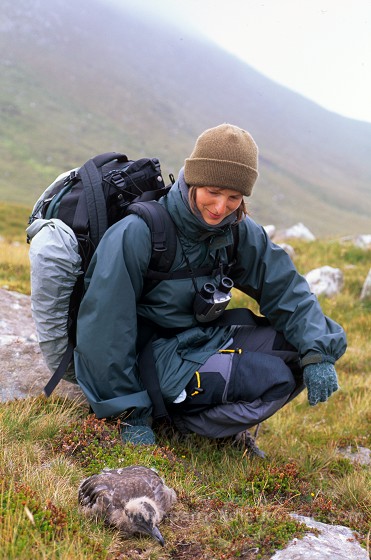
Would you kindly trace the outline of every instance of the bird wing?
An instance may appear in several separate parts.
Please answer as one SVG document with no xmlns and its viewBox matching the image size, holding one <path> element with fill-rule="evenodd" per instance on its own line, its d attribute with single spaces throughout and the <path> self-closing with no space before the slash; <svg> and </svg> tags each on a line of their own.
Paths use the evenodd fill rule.
<svg viewBox="0 0 371 560">
<path fill-rule="evenodd" d="M 139 495 L 148 496 L 154 500 L 158 507 L 162 518 L 170 509 L 176 501 L 176 495 L 174 490 L 166 485 L 164 481 L 154 469 L 141 466 L 133 466 L 122 469 L 117 469 L 117 472 L 121 473 L 124 478 L 132 484 L 137 496 Z"/>
<path fill-rule="evenodd" d="M 106 516 L 114 509 L 124 509 L 127 502 L 131 499 L 143 496 L 154 500 L 159 510 L 161 519 L 170 509 L 176 500 L 176 495 L 173 489 L 167 487 L 163 480 L 154 470 L 141 466 L 130 466 L 130 467 L 115 469 L 105 469 L 99 474 L 93 475 L 82 482 L 79 489 L 79 501 L 82 506 L 86 508 L 90 508 L 96 515 Z"/>
<path fill-rule="evenodd" d="M 87 513 L 101 517 L 106 517 L 110 510 L 112 505 L 114 490 L 114 486 L 111 484 L 112 480 L 108 480 L 107 477 L 102 477 L 101 474 L 96 474 L 82 481 L 79 488 L 78 495 L 78 501 Z"/>
</svg>

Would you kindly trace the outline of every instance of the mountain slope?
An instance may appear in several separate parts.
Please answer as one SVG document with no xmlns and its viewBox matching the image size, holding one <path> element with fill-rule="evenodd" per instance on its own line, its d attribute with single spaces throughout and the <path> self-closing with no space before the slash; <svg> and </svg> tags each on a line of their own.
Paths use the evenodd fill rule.
<svg viewBox="0 0 371 560">
<path fill-rule="evenodd" d="M 130 157 L 157 156 L 162 161 L 164 174 L 176 173 L 190 152 L 197 136 L 206 128 L 224 122 L 238 124 L 251 132 L 260 147 L 260 176 L 250 203 L 253 217 L 263 223 L 274 223 L 280 228 L 302 220 L 317 235 L 350 234 L 370 230 L 371 195 L 371 125 L 338 116 L 273 82 L 205 39 L 173 26 L 167 26 L 149 16 L 146 20 L 131 10 L 119 11 L 95 0 L 75 0 L 74 4 L 58 0 L 36 0 L 32 4 L 19 0 L 15 3 L 5 0 L 0 28 L 2 87 L 0 91 L 0 199 L 31 204 L 47 184 L 63 170 L 77 166 L 96 153 L 113 150 L 127 152 Z"/>
</svg>

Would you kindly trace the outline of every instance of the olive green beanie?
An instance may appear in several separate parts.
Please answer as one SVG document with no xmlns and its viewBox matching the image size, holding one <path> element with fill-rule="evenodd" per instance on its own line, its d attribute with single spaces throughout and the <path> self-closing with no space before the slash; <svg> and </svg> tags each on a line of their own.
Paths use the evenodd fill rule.
<svg viewBox="0 0 371 560">
<path fill-rule="evenodd" d="M 223 124 L 204 131 L 198 138 L 190 157 L 185 160 L 184 171 L 184 177 L 187 184 L 191 186 L 215 186 L 227 188 L 239 191 L 245 196 L 250 196 L 255 182 L 258 176 L 258 148 L 250 134 L 239 127 L 229 124 Z"/>
</svg>

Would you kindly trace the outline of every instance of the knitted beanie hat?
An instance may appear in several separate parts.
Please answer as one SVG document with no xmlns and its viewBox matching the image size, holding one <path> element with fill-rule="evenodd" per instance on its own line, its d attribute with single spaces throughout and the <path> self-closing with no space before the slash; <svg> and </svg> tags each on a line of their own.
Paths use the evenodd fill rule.
<svg viewBox="0 0 371 560">
<path fill-rule="evenodd" d="M 186 183 L 191 186 L 217 186 L 237 190 L 245 196 L 250 196 L 255 182 L 258 176 L 258 148 L 250 134 L 239 127 L 229 124 L 223 124 L 204 131 L 198 138 L 190 157 L 185 160 L 184 175 Z"/>
</svg>

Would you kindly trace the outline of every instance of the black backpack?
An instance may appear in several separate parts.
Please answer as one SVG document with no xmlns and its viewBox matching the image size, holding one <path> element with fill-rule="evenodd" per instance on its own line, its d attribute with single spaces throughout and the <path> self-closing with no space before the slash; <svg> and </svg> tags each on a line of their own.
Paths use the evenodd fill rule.
<svg viewBox="0 0 371 560">
<path fill-rule="evenodd" d="M 152 289 L 170 269 L 175 257 L 177 243 L 175 227 L 166 209 L 156 201 L 167 193 L 174 182 L 174 178 L 170 174 L 171 185 L 165 186 L 161 171 L 159 160 L 145 158 L 134 161 L 128 159 L 126 155 L 114 152 L 98 155 L 88 161 L 81 167 L 70 172 L 60 180 L 56 180 L 43 194 L 37 202 L 29 219 L 29 225 L 39 218 L 49 219 L 58 218 L 71 228 L 75 234 L 81 258 L 83 273 L 86 272 L 92 256 L 105 232 L 110 226 L 129 214 L 135 213 L 145 220 L 151 231 L 152 243 L 152 254 L 148 271 L 148 278 L 145 282 L 145 291 Z M 76 343 L 76 331 L 77 315 L 84 291 L 84 273 L 77 280 L 71 295 L 67 321 L 68 329 L 68 346 L 60 364 L 44 389 L 46 396 L 50 395 L 65 373 L 73 355 L 73 350 Z"/>
<path fill-rule="evenodd" d="M 61 181 L 56 181 L 52 186 L 51 191 L 47 189 L 36 204 L 30 217 L 29 224 L 38 218 L 59 218 L 73 230 L 78 241 L 83 270 L 86 271 L 92 256 L 106 230 L 129 213 L 136 213 L 145 219 L 151 230 L 155 232 L 153 236 L 154 261 L 155 269 L 161 270 L 163 266 L 160 253 L 167 251 L 165 228 L 169 227 L 168 213 L 159 205 L 137 205 L 132 203 L 156 201 L 170 190 L 171 185 L 165 187 L 162 175 L 159 160 L 145 158 L 134 161 L 128 159 L 126 155 L 113 152 L 99 155 L 91 159 L 78 169 L 72 171 Z M 167 259 L 165 268 L 172 264 L 172 259 Z M 169 237 L 173 239 L 173 227 Z M 174 183 L 174 178 L 170 174 L 171 182 Z M 174 244 L 170 245 L 174 251 Z"/>
</svg>

